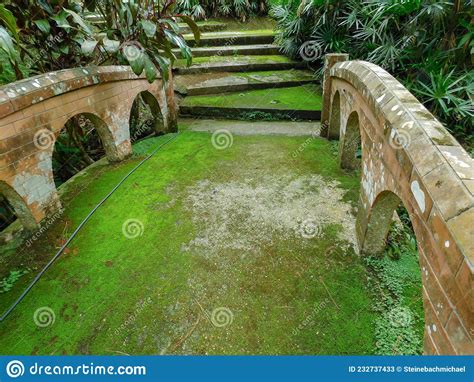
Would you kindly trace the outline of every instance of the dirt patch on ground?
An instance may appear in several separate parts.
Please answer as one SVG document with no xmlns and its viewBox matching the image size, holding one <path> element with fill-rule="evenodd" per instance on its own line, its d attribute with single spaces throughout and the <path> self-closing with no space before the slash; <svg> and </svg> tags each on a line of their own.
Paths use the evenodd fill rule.
<svg viewBox="0 0 474 382">
<path fill-rule="evenodd" d="M 301 239 L 303 245 L 309 245 L 308 239 L 316 238 L 324 233 L 325 227 L 332 224 L 340 225 L 340 239 L 356 247 L 355 223 L 350 204 L 342 201 L 344 190 L 340 189 L 336 181 L 326 181 L 319 175 L 294 176 L 290 175 L 264 175 L 257 184 L 249 178 L 239 182 L 218 183 L 207 180 L 201 181 L 194 187 L 189 189 L 188 204 L 193 212 L 194 221 L 201 229 L 197 237 L 182 249 L 191 250 L 207 258 L 216 257 L 223 251 L 231 250 L 242 251 L 242 256 L 259 254 L 262 247 L 273 244 L 274 238 L 285 239 Z"/>
<path fill-rule="evenodd" d="M 190 130 L 194 131 L 207 132 L 212 133 L 219 130 L 226 130 L 235 135 L 273 135 L 296 136 L 319 136 L 320 130 L 320 122 L 256 122 L 236 121 L 188 119 L 183 119 L 183 122 L 189 126 Z"/>
</svg>

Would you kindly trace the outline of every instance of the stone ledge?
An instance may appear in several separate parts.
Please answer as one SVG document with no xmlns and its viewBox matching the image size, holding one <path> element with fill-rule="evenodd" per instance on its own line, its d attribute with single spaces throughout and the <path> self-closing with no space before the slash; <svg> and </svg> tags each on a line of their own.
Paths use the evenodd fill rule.
<svg viewBox="0 0 474 382">
<path fill-rule="evenodd" d="M 136 76 L 129 66 L 97 66 L 93 67 L 89 67 L 68 69 L 47 73 L 16 82 L 0 87 L 0 120 L 13 113 L 53 97 L 86 87 L 103 83 L 134 79 L 143 79 L 146 75 Z"/>
</svg>

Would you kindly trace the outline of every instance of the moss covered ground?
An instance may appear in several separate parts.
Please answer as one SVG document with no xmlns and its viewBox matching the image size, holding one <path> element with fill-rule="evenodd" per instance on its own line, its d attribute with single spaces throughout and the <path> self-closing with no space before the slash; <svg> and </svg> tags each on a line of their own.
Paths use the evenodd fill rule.
<svg viewBox="0 0 474 382">
<path fill-rule="evenodd" d="M 232 41 L 232 38 L 235 38 L 237 36 L 250 36 L 248 37 L 257 36 L 274 36 L 275 32 L 271 29 L 267 29 L 257 28 L 259 29 L 242 30 L 244 29 L 229 31 L 231 30 L 221 31 L 207 32 L 201 33 L 201 40 L 205 40 L 207 38 L 227 38 Z M 194 34 L 184 34 L 183 36 L 187 41 L 194 40 Z"/>
<path fill-rule="evenodd" d="M 243 92 L 226 94 L 225 97 L 218 95 L 189 96 L 184 99 L 182 104 L 186 106 L 207 106 L 224 107 L 247 108 L 264 108 L 275 109 L 298 110 L 321 110 L 322 104 L 321 88 L 317 85 L 308 84 L 299 87 L 279 88 L 272 88 L 268 89 L 247 91 Z"/>
<path fill-rule="evenodd" d="M 294 63 L 294 61 L 286 56 L 278 55 L 268 55 L 260 56 L 256 55 L 250 56 L 240 56 L 237 55 L 233 56 L 219 56 L 201 57 L 197 57 L 193 58 L 193 65 L 203 65 L 215 63 L 250 63 L 254 64 L 269 63 Z M 187 60 L 181 59 L 176 61 L 175 67 L 181 68 L 187 66 Z"/>
<path fill-rule="evenodd" d="M 103 205 L 86 225 L 63 255 L 1 326 L 0 337 L 0 354 L 370 354 L 375 350 L 375 314 L 367 287 L 367 274 L 363 262 L 341 234 L 342 224 L 331 222 L 321 225 L 318 237 L 305 239 L 283 226 L 273 231 L 282 216 L 267 214 L 304 201 L 305 194 L 319 198 L 326 204 L 325 182 L 336 192 L 345 208 L 356 204 L 359 182 L 357 177 L 339 170 L 332 146 L 326 140 L 302 137 L 235 136 L 231 147 L 221 151 L 212 147 L 210 134 L 184 131 L 143 166 Z M 140 142 L 134 148 L 136 155 L 129 160 L 113 165 L 98 164 L 72 180 L 64 194 L 65 213 L 26 253 L 25 258 L 16 265 L 31 271 L 20 278 L 9 292 L 2 294 L 1 308 L 5 309 L 44 263 L 101 198 L 150 150 L 170 137 L 164 136 Z M 54 322 L 44 328 L 34 323 L 35 312 L 45 307 L 54 313 Z M 255 214 L 234 204 L 240 200 L 252 200 L 254 189 L 257 195 L 270 195 L 254 205 Z M 126 221 L 136 221 L 138 230 L 128 232 L 129 239 L 123 234 Z M 282 180 L 293 179 L 294 190 L 280 189 Z M 222 222 L 214 219 L 223 212 L 230 214 Z"/>
</svg>

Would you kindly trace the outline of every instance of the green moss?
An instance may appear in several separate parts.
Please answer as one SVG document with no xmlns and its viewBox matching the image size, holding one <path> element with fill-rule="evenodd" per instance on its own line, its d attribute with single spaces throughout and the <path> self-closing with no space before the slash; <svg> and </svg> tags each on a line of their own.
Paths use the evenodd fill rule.
<svg viewBox="0 0 474 382">
<path fill-rule="evenodd" d="M 285 56 L 279 55 L 269 55 L 265 56 L 221 56 L 199 57 L 193 58 L 193 65 L 204 65 L 214 63 L 245 63 L 252 64 L 275 63 L 293 63 L 294 61 L 289 58 Z M 186 60 L 182 59 L 176 61 L 176 67 L 186 67 Z"/>
<path fill-rule="evenodd" d="M 274 30 L 276 23 L 273 19 L 266 17 L 252 17 L 245 22 L 241 22 L 240 20 L 232 18 L 217 18 L 212 20 L 226 24 L 226 29 L 229 31 L 236 31 L 249 30 L 249 31 L 266 29 L 264 30 Z"/>
<path fill-rule="evenodd" d="M 316 85 L 311 84 L 297 87 L 268 89 L 226 94 L 226 96 L 216 95 L 189 96 L 184 99 L 183 105 L 188 106 L 208 106 L 223 107 L 246 108 L 262 108 L 292 110 L 321 110 L 322 104 L 322 97 L 320 88 Z"/>
<path fill-rule="evenodd" d="M 389 245 L 385 254 L 381 257 L 374 256 L 365 259 L 372 276 L 370 280 L 375 301 L 374 308 L 380 314 L 376 322 L 376 352 L 383 355 L 404 354 L 421 354 L 423 349 L 424 321 L 424 314 L 422 296 L 422 283 L 415 237 L 408 227 L 394 224 L 389 234 Z"/>
<path fill-rule="evenodd" d="M 247 36 L 274 36 L 275 32 L 270 29 L 260 29 L 256 30 L 246 30 L 232 31 L 214 32 L 210 32 L 202 33 L 201 37 L 202 39 L 211 38 L 227 38 L 231 39 L 232 37 Z M 187 40 L 194 40 L 194 36 L 191 34 L 185 34 L 184 37 Z"/>
<path fill-rule="evenodd" d="M 74 240 L 67 252 L 53 265 L 25 299 L 2 325 L 1 354 L 116 354 L 120 352 L 131 354 L 156 354 L 165 349 L 167 353 L 255 354 L 369 354 L 374 346 L 374 315 L 365 283 L 365 270 L 360 258 L 350 251 L 342 251 L 338 225 L 325 226 L 321 237 L 304 246 L 301 241 L 273 237 L 271 245 L 261 248 L 262 256 L 242 258 L 240 252 L 223 252 L 220 256 L 233 264 L 226 272 L 215 262 L 182 249 L 183 245 L 194 239 L 201 228 L 184 204 L 187 189 L 203 181 L 238 182 L 243 167 L 249 171 L 257 166 L 269 175 L 282 169 L 295 174 L 321 174 L 329 180 L 336 180 L 350 193 L 358 188 L 358 178 L 341 171 L 335 162 L 329 142 L 314 138 L 297 158 L 292 155 L 308 139 L 303 137 L 234 137 L 234 145 L 223 152 L 212 148 L 210 134 L 185 131 L 132 175 L 96 213 Z M 71 183 L 63 199 L 66 209 L 64 215 L 29 251 L 32 269 L 38 270 L 52 255 L 63 238 L 67 237 L 85 216 L 138 161 L 138 156 L 118 164 L 95 166 Z M 208 319 L 213 308 L 227 306 L 234 314 L 234 323 L 226 328 L 215 328 Z M 55 313 L 55 323 L 45 328 L 36 327 L 32 318 L 40 307 L 50 307 Z M 11 291 L 2 295 L 1 308 L 5 309 L 36 272 L 31 272 L 18 280 Z M 129 219 L 138 219 L 143 226 L 142 235 L 135 239 L 126 239 L 121 227 Z M 170 137 L 165 136 L 139 142 L 134 148 L 141 158 Z M 193 277 L 203 281 L 203 289 L 199 294 L 188 286 Z M 188 333 L 193 334 L 181 345 L 180 339 Z"/>
</svg>

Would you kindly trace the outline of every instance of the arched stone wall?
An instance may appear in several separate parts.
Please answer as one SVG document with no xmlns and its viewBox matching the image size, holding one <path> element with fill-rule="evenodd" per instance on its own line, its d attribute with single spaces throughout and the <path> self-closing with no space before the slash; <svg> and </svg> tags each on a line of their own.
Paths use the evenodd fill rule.
<svg viewBox="0 0 474 382">
<path fill-rule="evenodd" d="M 163 133 L 165 130 L 165 120 L 161 108 L 160 104 L 157 98 L 153 94 L 148 91 L 143 91 L 137 95 L 132 105 L 131 113 L 130 118 L 130 122 L 131 124 L 134 111 L 134 107 L 138 107 L 137 103 L 140 96 L 143 101 L 149 108 L 154 117 L 153 130 L 156 133 Z"/>
<path fill-rule="evenodd" d="M 344 168 L 353 170 L 360 167 L 360 161 L 356 158 L 357 150 L 360 145 L 361 140 L 360 135 L 359 120 L 359 116 L 356 111 L 350 114 L 350 115 L 343 129 L 343 133 L 340 139 L 340 150 L 339 154 L 341 167 Z M 331 124 L 330 128 L 329 132 L 331 132 Z"/>
<path fill-rule="evenodd" d="M 172 79 L 166 83 L 158 79 L 151 84 L 143 77 L 137 77 L 127 66 L 112 66 L 69 69 L 38 76 L 0 87 L 0 181 L 14 191 L 28 208 L 36 224 L 61 208 L 52 173 L 52 154 L 56 137 L 69 119 L 77 114 L 85 114 L 90 117 L 97 127 L 110 161 L 119 161 L 127 157 L 131 152 L 129 121 L 132 104 L 138 93 L 146 91 L 155 98 L 163 115 L 165 130 L 176 131 L 176 112 L 174 104 L 173 93 L 167 88 L 172 87 Z M 168 107 L 170 101 L 174 106 Z"/>
<path fill-rule="evenodd" d="M 327 138 L 331 140 L 334 139 L 338 139 L 341 126 L 341 122 L 340 120 L 341 116 L 340 109 L 340 95 L 338 91 L 336 91 L 333 97 L 330 107 L 330 117 L 328 131 Z"/>
<path fill-rule="evenodd" d="M 350 117 L 357 116 L 362 148 L 361 188 L 357 224 L 357 235 L 362 253 L 377 253 L 383 250 L 393 210 L 401 201 L 408 210 L 417 239 L 422 273 L 425 320 L 425 354 L 474 354 L 473 338 L 474 332 L 473 292 L 474 230 L 474 162 L 459 144 L 419 101 L 385 70 L 371 63 L 360 61 L 341 61 L 341 54 L 334 59 L 326 58 L 324 105 L 323 110 L 331 110 L 330 103 L 336 93 L 340 93 L 340 140 L 342 149 L 341 158 L 353 148 L 346 144 L 354 130 L 345 127 L 351 125 Z M 334 123 L 334 118 L 323 114 L 323 123 Z M 334 126 L 321 133 L 325 137 Z"/>
<path fill-rule="evenodd" d="M 36 222 L 30 210 L 25 202 L 21 196 L 10 186 L 6 183 L 0 180 L 0 192 L 13 208 L 15 212 L 16 217 L 21 221 L 23 226 L 27 229 L 34 229 L 36 226 Z"/>
</svg>

